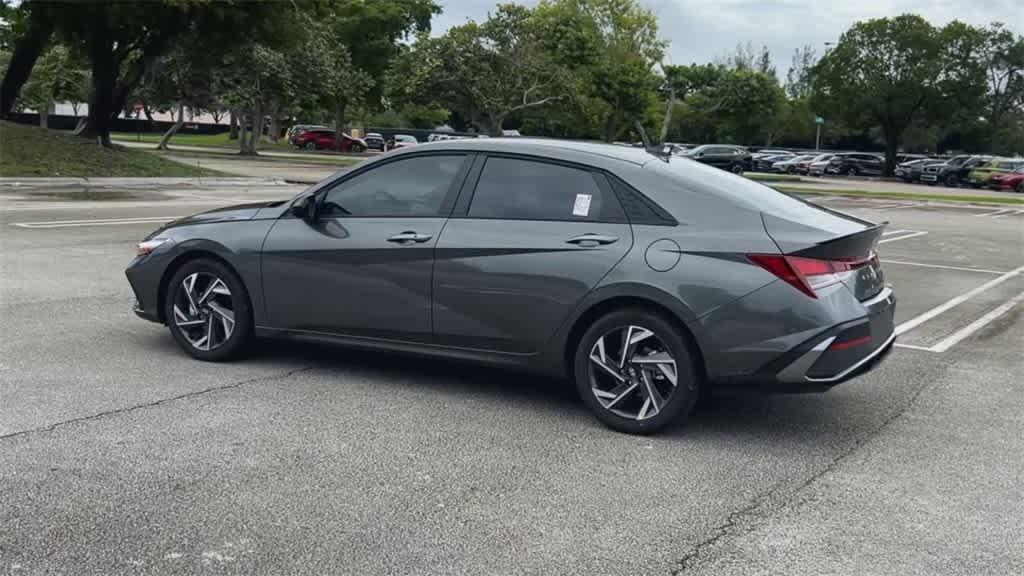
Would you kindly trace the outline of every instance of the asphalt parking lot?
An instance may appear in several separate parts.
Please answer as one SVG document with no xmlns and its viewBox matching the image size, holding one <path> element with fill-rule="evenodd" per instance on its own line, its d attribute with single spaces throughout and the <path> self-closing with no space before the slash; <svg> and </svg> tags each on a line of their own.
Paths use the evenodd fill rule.
<svg viewBox="0 0 1024 576">
<path fill-rule="evenodd" d="M 632 437 L 608 431 L 590 417 L 568 384 L 520 374 L 389 355 L 266 342 L 249 360 L 211 365 L 186 358 L 163 327 L 134 318 L 124 270 L 137 241 L 164 220 L 225 204 L 291 196 L 298 187 L 263 185 L 249 188 L 164 190 L 108 201 L 0 194 L 0 540 L 0 574 L 993 574 L 1024 574 L 1024 359 L 1024 210 L 826 197 L 823 204 L 890 225 L 879 249 L 884 269 L 897 295 L 898 348 L 879 369 L 823 395 L 775 396 L 735 391 L 717 394 L 686 423 L 655 437 Z"/>
</svg>

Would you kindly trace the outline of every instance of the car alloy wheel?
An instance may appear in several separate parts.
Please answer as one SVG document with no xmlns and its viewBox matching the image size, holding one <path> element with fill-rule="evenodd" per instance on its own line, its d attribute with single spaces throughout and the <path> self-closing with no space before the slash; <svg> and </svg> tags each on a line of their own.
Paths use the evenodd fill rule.
<svg viewBox="0 0 1024 576">
<path fill-rule="evenodd" d="M 849 176 L 856 176 L 858 175 L 858 171 L 856 167 L 851 167 L 847 169 L 846 174 Z"/>
<path fill-rule="evenodd" d="M 176 290 L 172 308 L 174 316 L 172 320 L 185 340 L 197 350 L 208 352 L 219 348 L 229 341 L 236 328 L 235 314 L 231 291 L 223 280 L 212 274 L 204 272 L 195 272 L 185 277 Z"/>
<path fill-rule="evenodd" d="M 304 146 L 305 149 L 311 151 L 316 149 L 316 144 L 313 142 L 307 142 Z"/>
<path fill-rule="evenodd" d="M 731 171 L 735 174 L 742 174 L 744 170 L 743 171 L 743 166 L 739 164 L 735 164 L 731 167 Z"/>
<path fill-rule="evenodd" d="M 651 330 L 642 326 L 631 325 L 615 329 L 598 338 L 592 347 L 589 356 L 591 367 L 589 375 L 592 393 L 603 408 L 621 417 L 641 421 L 657 416 L 672 398 L 678 383 L 678 373 L 675 360 L 668 348 Z"/>
<path fill-rule="evenodd" d="M 959 183 L 958 179 L 956 175 L 950 174 L 944 180 L 945 185 L 951 188 L 955 188 L 959 187 Z"/>
<path fill-rule="evenodd" d="M 1019 193 L 1024 194 L 1024 181 L 1019 182 L 1016 187 L 1016 192 Z"/>
</svg>

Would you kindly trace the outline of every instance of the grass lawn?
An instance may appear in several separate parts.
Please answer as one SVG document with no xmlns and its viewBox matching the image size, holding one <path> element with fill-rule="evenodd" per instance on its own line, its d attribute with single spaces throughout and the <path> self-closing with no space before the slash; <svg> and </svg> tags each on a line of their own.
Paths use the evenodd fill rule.
<svg viewBox="0 0 1024 576">
<path fill-rule="evenodd" d="M 0 176 L 7 177 L 156 177 L 222 176 L 220 172 L 177 163 L 148 152 L 117 147 L 110 149 L 104 148 L 89 140 L 64 132 L 42 129 L 37 127 L 0 121 Z"/>
<path fill-rule="evenodd" d="M 791 194 L 806 195 L 828 195 L 899 199 L 910 200 L 930 200 L 934 201 L 1020 205 L 1024 205 L 1024 197 L 1016 198 L 989 196 L 930 194 L 924 193 L 880 192 L 861 190 L 848 190 L 801 188 L 786 187 L 784 184 L 772 186 L 778 190 Z"/>
<path fill-rule="evenodd" d="M 796 175 L 768 173 L 749 172 L 742 174 L 747 178 L 752 180 L 764 182 L 801 182 L 802 178 Z"/>
<path fill-rule="evenodd" d="M 220 134 L 178 134 L 172 137 L 169 145 L 197 146 L 238 149 L 239 145 L 238 140 L 229 140 L 229 134 L 225 132 Z M 111 134 L 111 139 L 123 141 L 144 142 L 158 144 L 163 135 L 162 133 L 144 133 L 116 132 Z M 293 150 L 283 139 L 276 144 L 265 141 L 260 145 L 266 149 Z"/>
</svg>

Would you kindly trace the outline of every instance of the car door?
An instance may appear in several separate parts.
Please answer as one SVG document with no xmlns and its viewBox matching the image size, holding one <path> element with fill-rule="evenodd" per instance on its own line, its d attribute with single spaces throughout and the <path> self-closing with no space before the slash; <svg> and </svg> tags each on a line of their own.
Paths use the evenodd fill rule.
<svg viewBox="0 0 1024 576">
<path fill-rule="evenodd" d="M 263 244 L 261 266 L 267 317 L 273 328 L 420 341 L 431 339 L 431 289 L 434 249 L 465 173 L 467 156 L 456 153 L 405 155 L 374 164 L 317 192 L 319 216 L 311 222 L 287 215 L 274 224 Z"/>
<path fill-rule="evenodd" d="M 874 155 L 862 155 L 860 161 L 862 173 L 876 175 L 881 175 L 884 170 L 884 159 Z"/>
<path fill-rule="evenodd" d="M 477 168 L 475 189 L 469 194 L 464 192 L 437 245 L 434 278 L 434 329 L 439 343 L 461 347 L 519 353 L 536 353 L 595 285 L 616 265 L 632 246 L 632 232 L 619 203 L 604 177 L 581 167 L 528 158 L 491 155 Z"/>
</svg>

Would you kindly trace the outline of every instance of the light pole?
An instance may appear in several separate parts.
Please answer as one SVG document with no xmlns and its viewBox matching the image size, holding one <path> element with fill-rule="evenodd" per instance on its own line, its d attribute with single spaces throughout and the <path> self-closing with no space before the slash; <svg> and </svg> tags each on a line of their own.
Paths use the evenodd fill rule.
<svg viewBox="0 0 1024 576">
<path fill-rule="evenodd" d="M 821 129 L 824 122 L 824 118 L 820 116 L 815 116 L 816 132 L 816 142 L 815 149 L 820 150 Z"/>
</svg>

